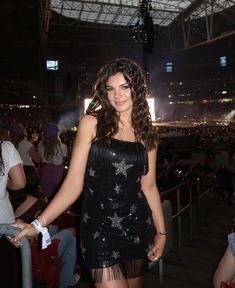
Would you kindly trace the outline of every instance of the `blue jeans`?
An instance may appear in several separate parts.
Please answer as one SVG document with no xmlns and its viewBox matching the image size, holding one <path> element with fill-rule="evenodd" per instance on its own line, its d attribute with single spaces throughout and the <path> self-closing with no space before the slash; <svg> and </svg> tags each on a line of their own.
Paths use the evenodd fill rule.
<svg viewBox="0 0 235 288">
<path fill-rule="evenodd" d="M 60 284 L 61 288 L 65 288 L 69 286 L 72 280 L 74 273 L 76 261 L 77 252 L 76 247 L 76 239 L 71 233 L 68 229 L 63 229 L 59 231 L 58 232 L 58 227 L 54 225 L 49 225 L 48 230 L 51 237 L 51 240 L 56 239 L 60 240 L 58 247 L 58 255 L 60 258 Z"/>
</svg>

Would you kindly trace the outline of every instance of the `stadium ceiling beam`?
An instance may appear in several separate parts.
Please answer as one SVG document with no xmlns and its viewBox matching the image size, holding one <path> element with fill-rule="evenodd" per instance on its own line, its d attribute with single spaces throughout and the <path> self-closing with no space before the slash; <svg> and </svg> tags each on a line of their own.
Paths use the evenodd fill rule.
<svg viewBox="0 0 235 288">
<path fill-rule="evenodd" d="M 170 23 L 168 27 L 168 31 L 171 33 L 172 32 L 179 27 L 184 19 L 187 19 L 198 7 L 202 5 L 205 0 L 195 0 L 183 11 Z"/>
<path fill-rule="evenodd" d="M 39 8 L 38 13 L 39 17 L 40 35 L 42 41 L 46 41 L 48 32 L 49 32 L 50 21 L 51 13 L 51 0 L 45 0 L 39 2 Z"/>
<path fill-rule="evenodd" d="M 85 3 L 86 4 L 94 5 L 94 4 L 102 6 L 118 7 L 130 9 L 131 8 L 139 8 L 139 1 L 136 0 L 128 1 L 132 4 L 127 4 L 126 5 L 127 1 L 121 1 L 121 3 L 103 2 L 101 2 L 97 1 L 97 2 L 85 0 L 70 0 L 73 2 L 81 3 L 84 8 Z M 175 10 L 173 9 L 168 9 L 165 7 L 169 7 L 169 5 L 163 4 L 162 4 L 165 8 L 157 8 L 157 9 L 152 6 L 152 12 L 164 12 L 179 13 L 179 9 L 175 6 Z M 62 0 L 61 0 L 62 2 L 64 1 Z M 172 4 L 171 7 L 173 7 Z"/>
<path fill-rule="evenodd" d="M 107 29 L 130 30 L 130 26 L 135 24 L 140 17 L 140 8 L 139 1 L 135 0 L 123 1 L 112 3 L 111 1 L 99 2 L 101 1 L 75 0 L 66 1 L 60 0 L 51 0 L 51 9 L 58 14 L 66 17 L 55 17 L 51 19 L 51 23 L 55 25 L 72 26 L 95 28 L 103 28 Z M 165 25 L 171 21 L 180 13 L 182 9 L 176 5 L 173 5 L 168 2 L 156 2 L 152 4 L 151 15 L 154 21 L 154 24 Z M 106 17 L 111 16 L 114 18 L 109 21 L 105 21 Z M 87 19 L 81 19 L 85 12 Z"/>
<path fill-rule="evenodd" d="M 196 0 L 170 23 L 170 25 L 166 28 L 165 33 L 168 37 L 165 37 L 164 49 L 169 52 L 173 52 L 179 50 L 191 48 L 207 44 L 220 39 L 233 35 L 235 32 L 235 21 L 233 17 L 227 12 L 225 7 L 220 5 L 220 2 L 216 0 Z M 230 31 L 223 31 L 223 28 L 218 29 L 218 25 L 223 17 L 232 24 Z M 200 14 L 203 10 L 205 16 L 201 17 L 200 18 Z M 199 19 L 201 18 L 201 22 L 195 21 L 197 17 Z M 228 1 L 229 7 L 233 1 Z M 182 39 L 180 45 L 178 38 Z M 216 8 L 220 8 L 216 14 Z M 218 20 L 218 16 L 220 16 L 220 20 Z M 216 25 L 218 30 L 216 31 Z M 200 35 L 200 37 L 196 37 Z"/>
</svg>

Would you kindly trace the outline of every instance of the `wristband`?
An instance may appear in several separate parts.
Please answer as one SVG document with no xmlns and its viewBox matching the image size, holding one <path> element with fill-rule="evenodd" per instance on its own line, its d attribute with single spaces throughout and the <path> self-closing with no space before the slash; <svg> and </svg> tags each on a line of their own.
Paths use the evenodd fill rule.
<svg viewBox="0 0 235 288">
<path fill-rule="evenodd" d="M 37 234 L 41 233 L 42 235 L 42 249 L 44 249 L 48 247 L 51 243 L 51 241 L 49 233 L 46 227 L 42 227 L 40 223 L 36 218 L 35 220 L 31 222 L 32 226 L 33 224 L 37 231 Z"/>
</svg>

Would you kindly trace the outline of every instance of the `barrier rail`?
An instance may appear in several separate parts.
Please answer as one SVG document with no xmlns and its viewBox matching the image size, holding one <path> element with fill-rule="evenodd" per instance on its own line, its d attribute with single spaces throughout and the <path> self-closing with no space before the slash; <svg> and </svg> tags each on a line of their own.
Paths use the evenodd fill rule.
<svg viewBox="0 0 235 288">
<path fill-rule="evenodd" d="M 22 246 L 20 247 L 21 253 L 22 274 L 22 276 L 23 288 L 31 288 L 33 287 L 32 282 L 32 277 L 31 252 L 30 245 L 28 240 L 25 236 L 21 238 Z M 20 230 L 21 229 L 11 226 L 13 225 L 7 224 L 0 224 L 0 236 L 14 236 L 18 234 Z"/>
<path fill-rule="evenodd" d="M 209 181 L 213 187 L 209 187 L 206 182 L 212 178 L 202 175 L 196 179 L 196 184 L 193 188 L 193 183 L 186 181 L 161 193 L 160 195 L 162 199 L 171 199 L 170 195 L 176 195 L 176 203 L 172 203 L 173 208 L 174 207 L 172 216 L 173 220 L 177 218 L 177 227 L 178 249 L 179 253 L 181 256 L 182 244 L 182 215 L 185 211 L 189 210 L 190 232 L 191 239 L 193 235 L 193 203 L 197 202 L 199 209 L 200 207 L 200 203 L 202 200 L 202 198 L 209 194 L 213 194 L 216 187 L 215 183 Z M 186 200 L 188 197 L 188 202 L 183 203 L 181 196 L 182 191 L 187 191 L 187 195 Z M 193 198 L 193 189 L 195 190 L 194 197 L 196 198 Z M 184 200 L 185 202 L 185 197 Z"/>
</svg>

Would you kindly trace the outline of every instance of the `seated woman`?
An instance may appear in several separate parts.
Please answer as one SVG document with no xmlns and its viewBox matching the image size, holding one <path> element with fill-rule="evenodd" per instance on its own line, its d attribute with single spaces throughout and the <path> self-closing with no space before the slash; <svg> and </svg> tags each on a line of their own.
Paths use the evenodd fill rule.
<svg viewBox="0 0 235 288">
<path fill-rule="evenodd" d="M 60 287 L 63 288 L 70 286 L 74 286 L 79 280 L 80 276 L 74 273 L 76 262 L 76 254 L 77 256 L 76 247 L 76 232 L 74 228 L 70 228 L 59 230 L 57 226 L 53 225 L 49 225 L 48 230 L 51 236 L 51 240 L 56 239 L 60 240 L 58 247 L 58 255 L 60 258 Z M 40 197 L 40 187 L 39 183 L 40 181 L 39 177 L 31 169 L 26 167 L 26 169 L 30 170 L 26 172 L 27 178 L 26 187 L 17 193 L 12 193 L 10 198 L 15 214 L 15 218 L 27 222 L 32 222 L 41 212 L 45 208 L 47 204 L 45 200 Z"/>
</svg>

